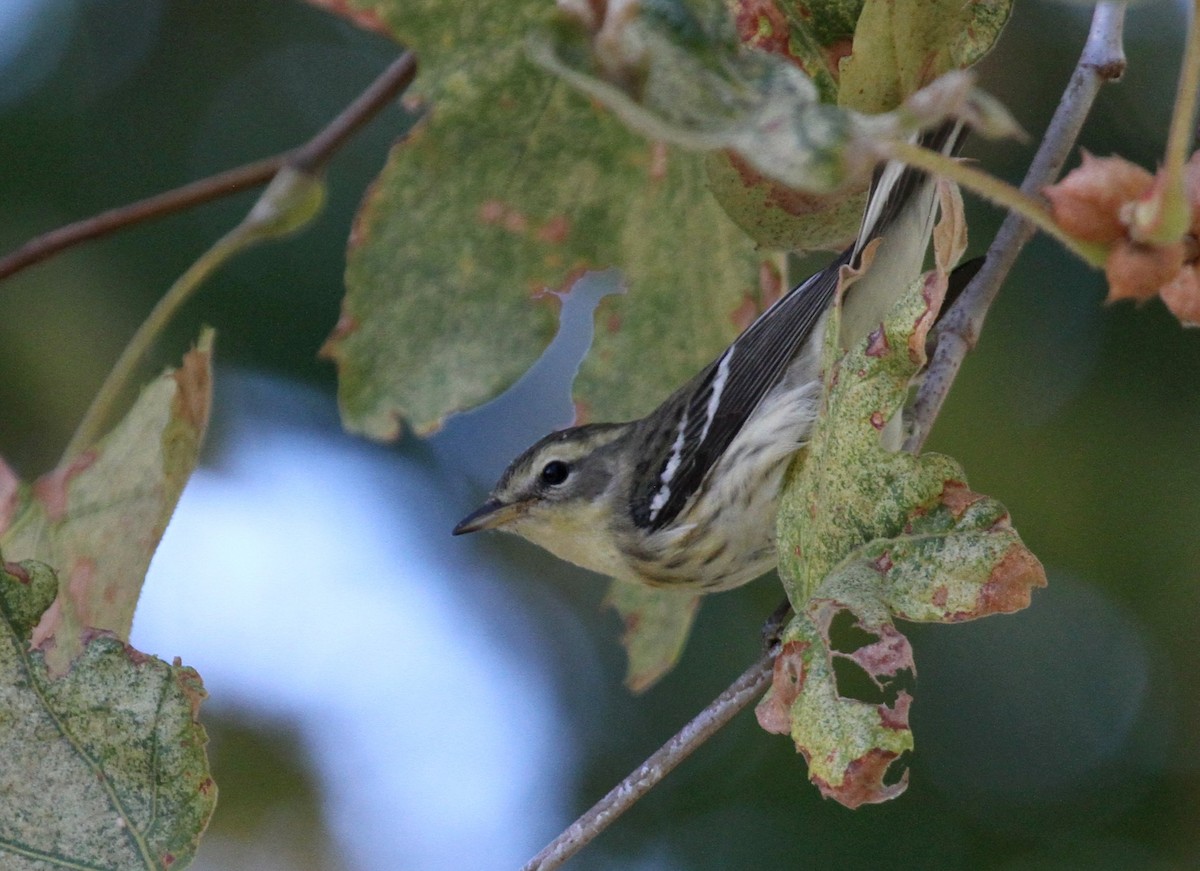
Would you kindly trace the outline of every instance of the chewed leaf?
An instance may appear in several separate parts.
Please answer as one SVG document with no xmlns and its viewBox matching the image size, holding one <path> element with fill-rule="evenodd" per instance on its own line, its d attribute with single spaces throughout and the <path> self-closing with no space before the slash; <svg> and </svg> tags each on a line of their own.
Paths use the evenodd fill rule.
<svg viewBox="0 0 1200 871">
<path fill-rule="evenodd" d="M 126 640 L 147 568 L 185 484 L 195 468 L 211 405 L 211 360 L 213 333 L 206 329 L 179 369 L 167 372 L 146 387 L 128 415 L 104 439 L 63 466 L 14 491 L 7 527 L 0 531 L 0 547 L 11 560 L 35 559 L 53 567 L 59 574 L 60 592 L 33 632 L 33 644 L 46 652 L 51 672 L 61 674 L 82 649 L 86 632 L 104 629 Z M 1 478 L 16 482 L 5 466 L 0 472 Z"/>
<path fill-rule="evenodd" d="M 206 695 L 198 675 L 192 669 L 166 663 L 133 650 L 107 632 L 91 635 L 68 675 L 53 680 L 42 653 L 29 650 L 29 634 L 36 619 L 53 598 L 57 584 L 52 572 L 39 562 L 8 564 L 0 576 L 0 685 L 5 686 L 3 722 L 5 762 L 0 768 L 0 866 L 17 871 L 48 868 L 163 869 L 187 866 L 214 808 L 217 794 L 206 760 L 207 735 L 197 720 L 198 707 Z"/>
<path fill-rule="evenodd" d="M 842 318 L 839 306 L 831 312 L 823 354 L 827 393 L 803 463 L 794 467 L 781 504 L 777 528 L 781 577 L 797 616 L 783 639 L 793 645 L 789 661 L 777 667 L 773 688 L 758 710 L 763 727 L 790 734 L 809 763 L 811 778 L 826 795 L 850 806 L 892 798 L 904 789 L 908 772 L 896 770 L 902 754 L 914 746 L 907 716 L 913 697 L 901 678 L 915 673 L 909 644 L 893 623 L 894 618 L 951 622 L 1027 607 L 1032 589 L 1046 584 L 1042 566 L 1018 538 L 1002 505 L 967 489 L 962 469 L 950 458 L 935 454 L 914 455 L 889 449 L 912 378 L 925 364 L 926 338 L 947 288 L 948 270 L 962 252 L 961 204 L 952 188 L 941 188 L 943 217 L 935 233 L 935 270 L 912 284 L 865 340 L 860 336 L 865 319 Z M 848 650 L 837 636 L 835 620 L 845 613 L 860 641 Z M 862 272 L 842 275 L 851 295 L 856 281 L 870 280 L 875 249 L 866 250 Z M 841 685 L 856 674 L 860 678 L 858 692 Z M 843 341 L 857 343 L 843 353 Z"/>
<path fill-rule="evenodd" d="M 890 622 L 874 623 L 857 616 L 851 603 L 815 599 L 804 613 L 795 616 L 784 633 L 771 688 L 756 710 L 760 725 L 769 731 L 790 734 L 809 765 L 809 777 L 825 795 L 851 808 L 892 799 L 903 792 L 907 784 L 907 770 L 894 779 L 888 775 L 897 759 L 914 745 L 907 718 L 912 696 L 903 686 L 906 677 L 911 678 L 914 668 L 910 645 Z M 834 660 L 850 661 L 870 683 L 880 698 L 864 700 L 841 688 Z M 855 629 L 871 639 L 851 651 L 838 649 L 831 630 L 835 618 L 842 613 L 853 616 Z"/>
<path fill-rule="evenodd" d="M 688 636 L 698 608 L 700 597 L 690 592 L 656 589 L 621 581 L 612 581 L 605 602 L 616 610 L 624 623 L 625 631 L 621 640 L 628 657 L 626 684 L 632 692 L 641 692 L 649 688 L 674 667 L 678 660 Z"/>
</svg>

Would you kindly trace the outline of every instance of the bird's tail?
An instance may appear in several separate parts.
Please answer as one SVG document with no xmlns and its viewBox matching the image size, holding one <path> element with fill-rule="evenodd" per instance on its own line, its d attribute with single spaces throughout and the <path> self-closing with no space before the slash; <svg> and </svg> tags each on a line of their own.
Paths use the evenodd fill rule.
<svg viewBox="0 0 1200 871">
<path fill-rule="evenodd" d="M 862 339 L 882 321 L 897 299 L 922 272 L 936 214 L 936 187 L 933 179 L 923 171 L 891 160 L 876 171 L 858 237 L 848 253 L 848 263 L 857 266 L 867 245 L 876 238 L 882 239 L 868 270 L 850 289 L 843 304 L 841 323 L 842 347 L 851 347 Z M 948 155 L 956 154 L 966 137 L 967 129 L 960 121 L 949 121 L 921 135 L 918 144 Z"/>
</svg>

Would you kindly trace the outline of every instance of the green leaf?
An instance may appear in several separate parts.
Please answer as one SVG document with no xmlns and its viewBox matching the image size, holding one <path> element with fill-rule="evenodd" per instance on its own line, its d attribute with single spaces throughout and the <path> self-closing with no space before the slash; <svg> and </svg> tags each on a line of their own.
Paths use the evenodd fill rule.
<svg viewBox="0 0 1200 871">
<path fill-rule="evenodd" d="M 645 412 L 720 351 L 737 333 L 728 317 L 756 287 L 761 258 L 706 191 L 700 157 L 650 144 L 526 58 L 525 38 L 549 8 L 539 0 L 511 0 L 480 15 L 447 0 L 346 5 L 367 10 L 395 37 L 418 51 L 421 65 L 412 98 L 427 108 L 414 134 L 395 147 L 360 211 L 350 243 L 342 318 L 324 350 L 339 367 L 339 399 L 346 428 L 378 439 L 396 438 L 405 419 L 421 434 L 436 430 L 446 415 L 483 403 L 511 385 L 543 351 L 556 329 L 558 300 L 585 271 L 619 267 L 629 293 L 603 303 L 591 359 L 576 389 L 579 404 L 598 419 Z M 653 367 L 644 367 L 636 380 L 627 378 L 630 345 L 644 352 L 646 336 L 666 337 Z"/>
<path fill-rule="evenodd" d="M 925 341 L 947 287 L 947 271 L 966 243 L 959 232 L 961 203 L 944 196 L 944 217 L 935 234 L 936 269 L 911 285 L 882 324 L 843 355 L 839 305 L 831 312 L 823 358 L 827 392 L 803 462 L 793 464 L 780 508 L 777 529 L 781 578 L 797 616 L 783 634 L 784 647 L 771 690 L 757 709 L 764 729 L 790 734 L 810 764 L 810 776 L 824 794 L 852 807 L 893 798 L 905 789 L 907 772 L 891 777 L 898 758 L 913 746 L 907 711 L 913 699 L 903 680 L 915 670 L 908 642 L 891 621 L 895 618 L 951 622 L 1027 607 L 1033 589 L 1047 583 L 1041 565 L 1020 541 L 1000 503 L 967 490 L 962 469 L 950 457 L 886 450 L 884 441 L 894 436 L 910 382 L 925 363 Z M 847 620 L 859 643 L 847 646 L 832 628 L 839 619 Z M 839 663 L 853 663 L 854 673 L 838 672 Z M 856 676 L 866 695 L 850 686 Z"/>
<path fill-rule="evenodd" d="M 893 111 L 910 95 L 948 71 L 970 68 L 990 50 L 1008 17 L 1012 0 L 979 0 L 965 3 L 934 0 L 828 0 L 819 3 L 794 0 L 734 0 L 731 5 L 738 32 L 744 44 L 780 57 L 797 66 L 814 82 L 822 102 L 870 113 Z M 787 185 L 734 151 L 726 150 L 710 154 L 706 167 L 713 192 L 732 219 L 763 247 L 787 249 L 845 247 L 857 230 L 865 200 L 866 178 L 834 194 L 818 195 Z"/>
<path fill-rule="evenodd" d="M 22 484 L 0 460 L 0 490 L 12 494 L 6 511 L 0 512 L 0 547 L 10 560 L 35 559 L 56 569 L 60 579 L 60 592 L 33 632 L 33 643 L 45 652 L 52 672 L 61 674 L 82 649 L 86 636 L 94 630 L 108 631 L 126 640 L 147 568 L 183 488 L 195 466 L 210 412 L 212 331 L 203 331 L 196 348 L 185 355 L 180 369 L 166 372 L 145 388 L 129 414 L 99 443 L 29 485 Z"/>
<path fill-rule="evenodd" d="M 820 599 L 792 619 L 781 637 L 782 645 L 776 660 L 771 691 L 755 710 L 761 726 L 768 731 L 790 735 L 809 765 L 809 777 L 824 795 L 850 807 L 885 801 L 900 795 L 907 785 L 907 771 L 889 782 L 887 775 L 894 762 L 914 746 L 907 716 L 913 697 L 902 687 L 902 678 L 914 672 L 911 648 L 906 638 L 887 620 L 878 622 L 857 618 L 852 629 L 869 634 L 870 641 L 850 651 L 839 650 L 832 637 L 832 623 L 841 612 L 855 613 L 851 603 Z M 855 665 L 885 699 L 868 701 L 848 695 L 839 685 L 842 680 L 833 664 L 838 660 Z"/>
<path fill-rule="evenodd" d="M 604 604 L 614 608 L 622 619 L 625 629 L 622 639 L 628 658 L 626 685 L 633 693 L 646 690 L 672 669 L 678 660 L 691 629 L 701 597 L 688 591 L 656 589 L 621 581 L 612 581 Z"/>
<path fill-rule="evenodd" d="M 948 76 L 928 76 L 921 67 L 921 91 L 896 89 L 896 74 L 890 68 L 907 59 L 889 45 L 882 64 L 864 52 L 863 66 L 892 72 L 884 82 L 855 83 L 856 88 L 892 86 L 888 93 L 875 100 L 871 115 L 822 101 L 819 88 L 789 57 L 743 48 L 723 0 L 645 0 L 608 6 L 564 5 L 554 25 L 530 44 L 534 59 L 616 112 L 626 123 L 650 137 L 700 151 L 731 149 L 757 171 L 795 190 L 829 195 L 866 181 L 879 161 L 888 156 L 888 144 L 955 116 L 979 126 L 977 105 L 984 103 L 995 113 L 995 105 L 973 90 L 972 79 L 946 64 Z M 912 34 L 896 26 L 910 4 L 900 4 L 890 29 L 876 25 L 874 49 L 883 44 L 883 36 L 949 39 L 946 31 Z M 945 59 L 973 58 L 977 53 L 944 48 Z M 901 85 L 915 84 L 919 78 L 902 67 Z M 1007 132 L 1000 124 L 983 126 L 984 134 Z M 918 43 L 920 50 L 943 49 L 942 43 Z"/>
<path fill-rule="evenodd" d="M 197 721 L 197 710 L 206 695 L 196 671 L 139 654 L 108 633 L 93 633 L 67 675 L 52 679 L 42 653 L 29 650 L 29 632 L 56 592 L 57 582 L 49 567 L 33 561 L 7 565 L 0 575 L 0 864 L 9 871 L 40 871 L 51 868 L 105 869 L 109 871 L 186 868 L 215 806 L 216 788 L 209 774 L 205 750 L 207 735 Z"/>
<path fill-rule="evenodd" d="M 988 53 L 998 38 L 1011 13 L 1012 0 L 906 0 L 866 0 L 855 31 L 852 52 L 841 64 L 841 84 L 838 100 L 840 105 L 871 113 L 889 111 L 945 73 L 971 67 Z"/>
</svg>

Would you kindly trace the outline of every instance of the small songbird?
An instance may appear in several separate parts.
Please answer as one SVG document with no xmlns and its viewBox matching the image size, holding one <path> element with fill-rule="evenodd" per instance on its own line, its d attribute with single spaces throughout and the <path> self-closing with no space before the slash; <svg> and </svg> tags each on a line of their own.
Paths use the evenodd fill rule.
<svg viewBox="0 0 1200 871">
<path fill-rule="evenodd" d="M 843 306 L 842 337 L 865 338 L 900 295 L 921 273 L 936 211 L 934 181 L 920 171 L 889 162 L 876 172 L 857 239 L 846 251 L 764 311 L 724 352 L 643 419 L 626 422 L 585 424 L 550 433 L 517 457 L 504 472 L 487 500 L 453 529 L 455 535 L 493 528 L 517 534 L 577 565 L 625 581 L 704 592 L 729 589 L 747 582 L 775 567 L 775 518 L 785 471 L 793 455 L 804 446 L 817 413 L 821 390 L 819 364 L 827 312 L 834 298 L 842 265 L 859 266 L 864 248 L 875 238 L 882 240 L 865 274 L 848 290 Z M 952 122 L 922 136 L 922 144 L 949 154 L 955 152 L 964 128 Z"/>
</svg>

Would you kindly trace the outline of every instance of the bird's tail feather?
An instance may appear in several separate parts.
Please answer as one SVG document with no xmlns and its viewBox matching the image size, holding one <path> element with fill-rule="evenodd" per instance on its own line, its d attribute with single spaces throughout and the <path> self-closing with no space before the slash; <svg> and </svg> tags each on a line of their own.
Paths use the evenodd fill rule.
<svg viewBox="0 0 1200 871">
<path fill-rule="evenodd" d="M 864 249 L 875 238 L 881 239 L 869 269 L 853 286 L 842 305 L 841 337 L 842 347 L 850 347 L 863 339 L 880 323 L 899 296 L 921 274 L 936 214 L 936 185 L 926 172 L 895 161 L 883 165 L 876 172 L 858 236 L 850 251 L 849 263 L 858 265 Z M 966 128 L 961 122 L 951 121 L 921 135 L 919 145 L 950 155 L 956 154 L 966 137 Z"/>
</svg>

